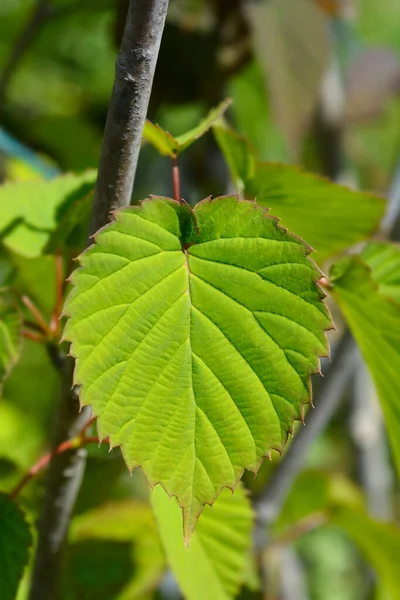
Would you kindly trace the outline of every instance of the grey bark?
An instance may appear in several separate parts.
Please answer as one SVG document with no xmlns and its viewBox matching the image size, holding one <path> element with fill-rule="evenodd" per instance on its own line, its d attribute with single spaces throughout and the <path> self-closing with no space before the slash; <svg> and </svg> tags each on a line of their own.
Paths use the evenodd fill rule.
<svg viewBox="0 0 400 600">
<path fill-rule="evenodd" d="M 131 196 L 149 99 L 168 6 L 168 0 L 131 0 L 128 11 L 127 20 L 119 55 L 116 64 L 115 80 L 105 130 L 97 182 L 95 191 L 90 228 L 91 234 L 109 221 L 110 210 L 130 204 Z M 86 450 L 75 449 L 56 456 L 50 464 L 47 480 L 43 510 L 39 524 L 39 534 L 29 600 L 55 600 L 59 598 L 59 586 L 63 549 L 69 521 L 81 483 L 86 461 Z M 86 408 L 80 414 L 77 390 L 73 388 L 73 377 L 74 361 L 68 357 L 61 375 L 62 387 L 59 412 L 55 429 L 55 444 L 75 436 L 89 422 L 90 410 Z"/>
</svg>

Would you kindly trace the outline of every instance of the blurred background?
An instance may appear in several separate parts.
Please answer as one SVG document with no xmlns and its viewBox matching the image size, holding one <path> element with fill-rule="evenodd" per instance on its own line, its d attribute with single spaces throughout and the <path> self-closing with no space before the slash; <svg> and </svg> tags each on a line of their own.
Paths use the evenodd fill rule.
<svg viewBox="0 0 400 600">
<path fill-rule="evenodd" d="M 171 0 L 149 110 L 149 118 L 177 136 L 195 125 L 207 111 L 228 96 L 233 100 L 226 119 L 249 139 L 263 160 L 298 164 L 339 182 L 394 198 L 400 198 L 400 0 Z M 0 0 L 0 182 L 53 177 L 56 173 L 96 168 L 114 75 L 114 66 L 128 7 L 128 0 Z M 73 530 L 66 569 L 65 598 L 83 600 L 179 598 L 179 592 L 166 567 L 151 517 L 145 509 L 146 486 L 137 472 L 131 479 L 117 450 L 90 448 L 88 468 L 76 509 L 77 526 Z M 363 488 L 370 514 L 388 521 L 399 517 L 400 505 L 379 408 L 368 376 L 359 358 L 358 366 L 344 401 L 327 429 L 311 447 L 305 467 L 345 475 Z M 5 489 L 40 456 L 49 444 L 59 380 L 44 348 L 26 340 L 22 359 L 5 385 L 0 406 L 0 483 Z M 374 577 L 355 546 L 339 527 L 323 526 L 301 537 L 279 563 L 275 596 L 287 600 L 362 600 L 376 597 Z M 207 135 L 191 147 L 181 158 L 182 196 L 190 202 L 232 191 L 228 170 L 212 135 Z M 80 535 L 81 516 L 106 502 L 135 498 L 136 516 L 126 515 L 130 535 L 113 542 L 100 537 Z M 134 192 L 135 201 L 152 194 L 172 195 L 170 165 L 153 147 L 143 144 Z M 19 277 L 29 280 L 43 312 L 49 315 L 54 302 L 53 258 L 48 256 L 32 260 L 18 258 Z M 23 500 L 34 519 L 44 483 L 41 476 L 24 492 Z M 256 499 L 279 461 L 265 464 L 256 479 L 244 478 Z M 264 598 L 255 572 L 250 572 L 241 594 L 242 598 Z M 303 498 L 321 493 L 312 477 L 299 488 Z M 26 580 L 19 598 L 26 593 Z"/>
</svg>

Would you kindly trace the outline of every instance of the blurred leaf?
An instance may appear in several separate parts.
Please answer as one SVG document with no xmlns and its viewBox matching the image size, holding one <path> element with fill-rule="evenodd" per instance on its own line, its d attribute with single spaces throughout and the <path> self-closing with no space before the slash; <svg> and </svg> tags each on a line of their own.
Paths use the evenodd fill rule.
<svg viewBox="0 0 400 600">
<path fill-rule="evenodd" d="M 163 155 L 170 156 L 174 156 L 178 155 L 199 138 L 203 136 L 218 119 L 220 119 L 231 103 L 231 99 L 226 99 L 217 107 L 211 110 L 205 119 L 195 127 L 189 131 L 177 137 L 172 136 L 169 132 L 164 130 L 158 124 L 154 124 L 147 120 L 144 128 L 143 137 L 152 144 Z"/>
<path fill-rule="evenodd" d="M 338 303 L 359 346 L 374 380 L 382 407 L 396 465 L 400 473 L 400 380 L 398 376 L 400 369 L 400 307 L 381 293 L 367 264 L 358 256 L 349 256 L 334 264 L 331 270 L 331 281 L 333 288 L 332 295 Z"/>
<path fill-rule="evenodd" d="M 13 501 L 7 495 L 0 493 L 0 596 L 1 600 L 14 600 L 17 592 L 19 582 L 21 578 L 29 557 L 29 550 L 32 540 L 30 530 L 23 514 Z"/>
<path fill-rule="evenodd" d="M 14 307 L 7 304 L 0 298 L 0 394 L 3 381 L 7 377 L 11 370 L 18 360 L 21 352 L 22 318 L 20 312 Z"/>
<path fill-rule="evenodd" d="M 346 122 L 351 123 L 371 119 L 379 115 L 387 102 L 392 96 L 400 91 L 400 56 L 391 50 L 383 48 L 369 48 L 358 54 L 348 67 L 345 86 L 346 94 Z"/>
<path fill-rule="evenodd" d="M 312 116 L 317 105 L 323 77 L 330 61 L 330 41 L 326 18 L 318 6 L 309 0 L 270 0 L 266 2 L 253 3 L 249 6 L 251 22 L 254 34 L 254 43 L 257 55 L 264 70 L 264 74 L 276 120 L 284 132 L 292 148 L 296 153 L 302 135 Z"/>
<path fill-rule="evenodd" d="M 398 19 L 400 12 L 399 4 L 397 0 L 381 0 L 377 3 L 376 0 L 358 0 L 357 19 L 355 23 L 355 27 L 361 38 L 364 43 L 370 45 L 385 45 L 395 49 L 400 50 L 400 41 L 398 29 Z"/>
<path fill-rule="evenodd" d="M 175 498 L 170 499 L 161 486 L 156 486 L 151 496 L 152 504 L 157 520 L 162 541 L 167 555 L 168 561 L 185 597 L 189 600 L 203 600 L 206 595 L 214 600 L 226 600 L 235 596 L 244 578 L 247 567 L 248 553 L 251 546 L 251 536 L 253 517 L 251 506 L 243 486 L 238 486 L 234 494 L 225 488 L 212 507 L 207 506 L 199 519 L 188 550 L 185 546 L 182 528 L 182 517 L 181 510 Z"/>
<path fill-rule="evenodd" d="M 18 254 L 28 257 L 36 257 L 41 254 L 52 231 L 56 230 L 58 221 L 64 209 L 77 201 L 84 196 L 93 188 L 96 176 L 94 171 L 89 171 L 80 175 L 68 174 L 57 177 L 50 181 L 36 181 L 8 183 L 0 187 L 0 232 L 4 245 Z"/>
<path fill-rule="evenodd" d="M 40 454 L 47 441 L 46 437 L 46 433 L 37 421 L 33 420 L 31 416 L 14 402 L 5 397 L 0 400 L 0 457 L 11 461 L 21 469 L 25 471 L 29 469 Z"/>
<path fill-rule="evenodd" d="M 374 242 L 369 242 L 362 251 L 361 255 L 364 260 L 372 270 L 371 276 L 379 286 L 379 290 L 383 295 L 400 303 L 400 246 L 395 244 Z"/>
<path fill-rule="evenodd" d="M 372 567 L 376 570 L 379 580 L 380 591 L 386 593 L 386 597 L 392 600 L 398 600 L 398 558 L 400 551 L 400 530 L 397 526 L 374 520 L 367 513 L 361 492 L 351 481 L 340 475 L 334 475 L 320 471 L 310 471 L 304 473 L 297 479 L 290 495 L 283 508 L 279 521 L 279 530 L 295 525 L 298 521 L 319 511 L 324 511 L 330 524 L 340 528 L 346 533 Z"/>
<path fill-rule="evenodd" d="M 11 283 L 14 290 L 20 295 L 28 295 L 39 308 L 49 319 L 54 309 L 56 300 L 56 266 L 55 257 L 50 255 L 40 256 L 36 258 L 28 258 L 11 252 L 9 258 L 11 264 L 14 269 L 13 276 Z"/>
<path fill-rule="evenodd" d="M 261 159 L 275 161 L 287 162 L 289 158 L 288 147 L 283 135 L 272 117 L 262 72 L 258 63 L 253 62 L 231 79 L 228 85 L 228 94 L 233 100 L 231 111 L 237 129 L 247 136 L 256 149 Z"/>
<path fill-rule="evenodd" d="M 246 138 L 240 135 L 232 129 L 223 123 L 219 122 L 213 126 L 213 132 L 226 161 L 232 178 L 237 188 L 242 190 L 244 186 L 244 182 L 248 181 L 254 174 L 254 170 L 256 161 L 256 155 Z"/>
<path fill-rule="evenodd" d="M 327 259 L 366 238 L 377 229 L 385 209 L 385 201 L 377 196 L 361 192 L 356 192 L 333 183 L 319 176 L 304 172 L 296 167 L 267 163 L 262 163 L 257 166 L 254 177 L 247 182 L 245 191 L 248 198 L 256 198 L 258 204 L 270 208 L 272 214 L 282 219 L 282 225 L 288 228 L 307 241 L 318 254 L 313 258 L 321 265 Z"/>
<path fill-rule="evenodd" d="M 279 227 L 275 218 L 265 218 L 265 210 L 253 202 L 241 201 L 235 196 L 226 196 L 197 204 L 194 209 L 167 198 L 154 198 L 116 213 L 116 220 L 96 234 L 96 243 L 80 256 L 81 266 L 71 276 L 74 287 L 65 305 L 65 314 L 70 316 L 63 336 L 72 342 L 71 352 L 77 359 L 74 382 L 81 386 L 81 405 L 92 405 L 101 437 L 109 436 L 111 445 L 122 445 L 124 457 L 129 469 L 140 465 L 152 485 L 161 482 L 171 494 L 176 495 L 183 508 L 185 536 L 188 540 L 205 503 L 212 504 L 223 487 L 233 488 L 246 469 L 256 472 L 262 459 L 271 449 L 283 449 L 294 420 L 301 418 L 302 406 L 310 399 L 310 374 L 319 370 L 319 356 L 328 354 L 325 331 L 331 327 L 331 319 L 317 283 L 321 273 L 308 257 L 309 249 L 303 241 Z"/>
<path fill-rule="evenodd" d="M 83 514 L 73 519 L 70 533 L 69 586 L 74 592 L 73 598 L 85 600 L 95 599 L 110 600 L 141 600 L 156 588 L 165 570 L 165 561 L 152 511 L 149 505 L 138 501 L 123 501 L 110 503 Z M 89 564 L 87 558 L 92 555 Z"/>
</svg>

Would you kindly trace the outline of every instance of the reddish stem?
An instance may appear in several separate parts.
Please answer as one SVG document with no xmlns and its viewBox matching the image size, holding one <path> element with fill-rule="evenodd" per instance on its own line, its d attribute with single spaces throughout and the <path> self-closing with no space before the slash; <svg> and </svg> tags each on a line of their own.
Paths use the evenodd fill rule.
<svg viewBox="0 0 400 600">
<path fill-rule="evenodd" d="M 174 198 L 177 202 L 181 203 L 180 181 L 180 174 L 177 156 L 173 156 L 171 159 L 172 163 L 172 172 L 173 192 Z"/>
<path fill-rule="evenodd" d="M 43 316 L 40 311 L 32 301 L 29 297 L 24 295 L 21 299 L 23 303 L 29 311 L 36 321 L 40 328 L 47 337 L 49 336 L 50 332 L 49 328 Z"/>
<path fill-rule="evenodd" d="M 44 336 L 40 333 L 35 332 L 28 329 L 23 329 L 22 331 L 22 335 L 23 337 L 31 340 L 37 342 L 42 342 L 45 340 Z"/>
<path fill-rule="evenodd" d="M 100 444 L 108 441 L 108 438 L 101 440 L 96 436 L 92 436 L 86 437 L 84 434 L 73 439 L 62 442 L 57 448 L 41 457 L 22 478 L 10 494 L 10 499 L 15 499 L 22 489 L 49 464 L 54 457 L 67 451 L 92 443 L 96 443 Z"/>
<path fill-rule="evenodd" d="M 62 307 L 63 295 L 63 286 L 64 282 L 63 271 L 63 262 L 62 255 L 58 253 L 55 257 L 56 275 L 56 302 L 50 325 L 50 329 L 54 336 L 58 337 L 60 330 L 60 319 Z"/>
</svg>

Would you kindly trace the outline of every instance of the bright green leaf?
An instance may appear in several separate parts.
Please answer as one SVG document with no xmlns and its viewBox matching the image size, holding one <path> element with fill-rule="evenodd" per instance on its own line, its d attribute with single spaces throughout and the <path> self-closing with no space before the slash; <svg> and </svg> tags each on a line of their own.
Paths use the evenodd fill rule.
<svg viewBox="0 0 400 600">
<path fill-rule="evenodd" d="M 177 140 L 167 131 L 163 129 L 158 125 L 146 120 L 143 133 L 143 138 L 152 144 L 157 149 L 160 154 L 167 156 L 175 156 L 177 153 Z"/>
<path fill-rule="evenodd" d="M 194 128 L 176 138 L 178 143 L 179 152 L 181 152 L 206 133 L 214 123 L 221 118 L 231 103 L 231 99 L 226 99 L 218 106 L 210 111 L 206 118 L 202 121 Z"/>
<path fill-rule="evenodd" d="M 22 319 L 20 313 L 16 308 L 7 304 L 0 299 L 0 393 L 1 391 L 1 385 L 3 381 L 17 361 L 19 357 L 21 349 L 21 341 Z"/>
<path fill-rule="evenodd" d="M 166 552 L 168 561 L 185 597 L 189 600 L 202 600 L 206 597 L 215 600 L 227 600 L 235 596 L 244 578 L 248 553 L 251 546 L 251 535 L 253 520 L 251 505 L 242 486 L 238 486 L 234 494 L 225 489 L 212 507 L 207 506 L 200 518 L 188 549 L 185 548 L 181 523 L 182 517 L 180 508 L 175 498 L 170 499 L 161 486 L 157 486 L 152 493 L 152 504 L 158 523 L 162 541 Z"/>
<path fill-rule="evenodd" d="M 378 392 L 397 468 L 400 473 L 400 381 L 398 375 L 400 371 L 400 307 L 391 300 L 380 293 L 378 285 L 373 279 L 368 265 L 358 256 L 349 256 L 334 264 L 331 271 L 331 280 L 333 287 L 333 296 L 338 303 L 359 346 L 373 378 Z"/>
<path fill-rule="evenodd" d="M 213 126 L 213 132 L 227 163 L 232 179 L 239 190 L 244 189 L 244 182 L 248 181 L 254 174 L 254 170 L 256 161 L 256 157 L 255 153 L 248 142 L 245 137 L 240 135 L 232 129 L 221 122 Z"/>
<path fill-rule="evenodd" d="M 111 597 L 115 600 L 141 600 L 156 588 L 165 570 L 165 558 L 160 543 L 156 524 L 150 506 L 142 502 L 134 501 L 122 501 L 107 504 L 76 517 L 71 524 L 70 545 L 69 585 L 76 595 L 80 592 L 86 598 L 96 598 Z M 88 563 L 88 546 L 94 551 L 92 558 Z M 104 594 L 113 590 L 111 596 Z M 96 554 L 96 548 L 101 550 Z"/>
<path fill-rule="evenodd" d="M 3 600 L 14 600 L 17 592 L 19 582 L 21 578 L 29 557 L 29 548 L 32 540 L 30 530 L 23 514 L 13 501 L 5 494 L 0 493 L 0 598 Z"/>
<path fill-rule="evenodd" d="M 81 403 L 93 405 L 101 437 L 109 436 L 112 445 L 120 445 L 129 468 L 141 465 L 152 485 L 161 482 L 170 495 L 176 495 L 183 509 L 185 534 L 187 540 L 205 503 L 212 503 L 224 487 L 234 487 L 245 468 L 256 472 L 263 457 L 273 449 L 281 450 L 310 393 L 310 374 L 319 370 L 319 356 L 327 354 L 326 330 L 332 324 L 316 282 L 322 274 L 307 256 L 309 250 L 305 243 L 279 226 L 277 220 L 252 201 L 238 201 L 237 196 L 201 201 L 193 210 L 170 199 L 155 198 L 117 213 L 116 221 L 96 234 L 96 243 L 79 258 L 82 266 L 71 276 L 74 287 L 64 309 L 70 317 L 63 336 L 72 342 L 71 351 L 77 359 L 75 382 L 81 385 Z"/>
<path fill-rule="evenodd" d="M 255 176 L 246 184 L 246 193 L 248 197 L 256 197 L 257 203 L 269 208 L 282 219 L 282 224 L 305 239 L 317 252 L 316 259 L 320 265 L 327 259 L 366 238 L 377 229 L 384 212 L 385 206 L 384 200 L 377 196 L 352 190 L 332 183 L 322 177 L 304 172 L 296 167 L 262 162 L 256 169 Z"/>
<path fill-rule="evenodd" d="M 88 171 L 80 175 L 68 174 L 57 177 L 50 181 L 28 181 L 12 183 L 7 183 L 0 187 L 0 237 L 4 245 L 10 250 L 27 257 L 37 257 L 42 253 L 51 234 L 57 227 L 59 221 L 67 208 L 85 196 L 94 186 L 96 175 L 95 171 Z"/>
<path fill-rule="evenodd" d="M 371 269 L 374 281 L 379 285 L 379 289 L 382 294 L 400 303 L 400 246 L 388 243 L 370 242 L 364 248 L 361 255 Z"/>
<path fill-rule="evenodd" d="M 199 138 L 203 136 L 218 119 L 220 119 L 232 101 L 227 99 L 217 107 L 211 110 L 205 119 L 195 127 L 189 131 L 177 137 L 175 137 L 167 131 L 161 128 L 158 124 L 154 124 L 149 121 L 146 121 L 143 134 L 144 139 L 151 143 L 162 155 L 171 156 L 175 156 L 179 154 Z"/>
</svg>

